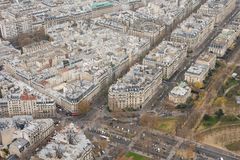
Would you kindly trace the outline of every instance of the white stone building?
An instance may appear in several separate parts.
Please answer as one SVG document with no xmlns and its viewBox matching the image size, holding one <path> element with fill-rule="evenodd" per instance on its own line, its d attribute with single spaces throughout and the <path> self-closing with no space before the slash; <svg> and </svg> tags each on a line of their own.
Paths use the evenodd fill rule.
<svg viewBox="0 0 240 160">
<path fill-rule="evenodd" d="M 209 51 L 217 55 L 217 57 L 223 57 L 226 53 L 227 49 L 231 47 L 236 39 L 238 35 L 238 34 L 235 30 L 227 29 L 223 29 L 221 33 L 212 41 L 209 47 Z"/>
<path fill-rule="evenodd" d="M 183 82 L 180 83 L 180 84 L 172 89 L 169 94 L 169 100 L 178 105 L 178 104 L 182 104 L 186 102 L 187 100 L 191 95 L 191 89 L 188 85 L 187 83 Z"/>
<path fill-rule="evenodd" d="M 188 50 L 191 51 L 193 50 L 202 44 L 213 30 L 214 28 L 214 21 L 212 17 L 209 17 L 198 14 L 193 14 L 189 17 L 178 26 L 171 34 L 170 40 L 174 42 L 177 42 L 186 44 L 188 46 Z"/>
<path fill-rule="evenodd" d="M 86 137 L 82 131 L 73 124 L 71 123 L 66 127 L 55 135 L 50 142 L 37 153 L 35 157 L 46 160 L 53 160 L 51 159 L 58 160 L 87 160 L 94 160 L 92 148 L 93 150 L 93 146 L 91 143 Z"/>
<path fill-rule="evenodd" d="M 153 67 L 145 65 L 141 65 L 137 64 L 132 67 L 131 67 L 129 72 L 120 79 L 114 84 L 110 86 L 108 96 L 108 105 L 110 109 L 111 110 L 115 111 L 131 109 L 136 110 L 136 109 L 140 109 L 145 106 L 148 101 L 152 98 L 159 89 L 161 85 L 162 81 L 162 68 L 160 67 Z"/>
<path fill-rule="evenodd" d="M 200 54 L 196 61 L 197 64 L 206 65 L 210 68 L 208 69 L 211 70 L 215 68 L 216 60 L 216 56 L 217 58 L 216 54 L 214 54 L 210 52 L 204 52 Z"/>
<path fill-rule="evenodd" d="M 209 69 L 208 66 L 199 64 L 197 64 L 196 63 L 192 65 L 185 73 L 185 79 L 188 83 L 193 84 L 198 82 L 199 83 L 203 83 L 203 82 L 207 76 L 208 74 Z"/>
<path fill-rule="evenodd" d="M 207 0 L 207 2 L 202 5 L 198 10 L 197 12 L 201 14 L 209 16 L 214 17 L 215 24 L 218 25 L 223 22 L 223 21 L 227 16 L 233 12 L 236 6 L 236 0 Z"/>
<path fill-rule="evenodd" d="M 143 60 L 143 64 L 146 65 L 150 66 L 157 67 L 159 66 L 163 68 L 163 78 L 165 79 L 169 79 L 181 66 L 185 60 L 187 55 L 187 47 L 183 44 L 168 41 L 164 41 L 161 43 L 147 55 L 145 57 Z"/>
</svg>

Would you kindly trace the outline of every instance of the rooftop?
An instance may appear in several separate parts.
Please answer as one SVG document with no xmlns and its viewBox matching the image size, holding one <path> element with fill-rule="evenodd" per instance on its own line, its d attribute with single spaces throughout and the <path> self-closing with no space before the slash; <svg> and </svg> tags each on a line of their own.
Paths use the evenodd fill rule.
<svg viewBox="0 0 240 160">
<path fill-rule="evenodd" d="M 233 39 L 237 36 L 236 31 L 231 29 L 223 29 L 221 33 L 217 35 L 217 37 L 210 43 L 217 44 L 227 44 L 225 43 Z"/>
<path fill-rule="evenodd" d="M 73 160 L 77 159 L 86 151 L 91 148 L 91 143 L 86 137 L 82 131 L 73 124 L 72 123 L 69 125 L 63 130 L 57 133 L 52 139 L 42 150 L 37 153 L 37 156 L 42 159 L 49 160 L 53 158 L 56 159 Z M 60 150 L 62 158 L 57 158 L 57 155 Z"/>
<path fill-rule="evenodd" d="M 46 127 L 52 126 L 54 123 L 55 122 L 51 119 L 35 119 L 31 121 L 30 121 L 23 130 L 23 132 L 27 133 L 28 134 L 37 133 L 35 132 L 40 132 Z"/>
<path fill-rule="evenodd" d="M 201 53 L 197 59 L 197 61 L 202 61 L 209 62 L 213 59 L 216 58 L 216 54 L 214 54 L 210 52 L 204 52 L 202 53 Z"/>
<path fill-rule="evenodd" d="M 29 145 L 29 143 L 26 139 L 22 138 L 17 138 L 17 139 L 13 141 L 10 145 L 16 146 L 20 151 L 23 147 L 25 147 Z"/>
<path fill-rule="evenodd" d="M 138 9 L 137 8 L 137 12 L 145 14 L 154 18 L 158 21 L 164 24 L 168 25 L 172 24 L 174 20 L 176 20 L 184 14 L 184 11 L 186 11 L 188 6 L 191 3 L 199 3 L 196 1 L 191 1 L 191 2 L 187 0 L 175 1 L 177 0 L 160 0 L 162 1 L 157 0 L 153 0 L 149 2 L 147 6 L 142 7 Z M 177 3 L 178 2 L 180 3 Z"/>
<path fill-rule="evenodd" d="M 208 68 L 206 65 L 196 64 L 196 63 L 192 65 L 186 72 L 187 74 L 200 75 L 206 72 L 207 72 Z"/>
<path fill-rule="evenodd" d="M 46 96 L 34 89 L 28 85 L 14 78 L 5 72 L 1 71 L 0 72 L 0 85 L 6 88 L 2 94 L 3 98 L 0 98 L 0 100 L 15 99 L 24 100 L 28 100 L 47 101 L 53 101 L 52 99 Z"/>
<path fill-rule="evenodd" d="M 18 128 L 20 127 L 21 129 L 21 125 L 26 125 L 24 124 L 28 123 L 33 120 L 32 116 L 25 115 L 23 116 L 14 116 L 11 118 L 0 118 L 0 131 L 3 130 L 7 129 L 8 128 Z"/>
<path fill-rule="evenodd" d="M 132 67 L 131 67 L 129 72 L 126 74 L 114 84 L 111 86 L 109 90 L 113 92 L 141 92 L 149 86 L 157 75 L 162 73 L 162 69 L 161 67 L 155 68 L 157 67 L 151 67 L 144 65 L 137 64 Z"/>
<path fill-rule="evenodd" d="M 97 9 L 105 7 L 109 7 L 113 6 L 112 2 L 108 1 L 104 1 L 100 2 L 93 2 L 92 5 L 92 9 Z"/>
<path fill-rule="evenodd" d="M 124 11 L 113 13 L 108 14 L 103 17 L 105 18 L 98 18 L 95 20 L 97 25 L 108 27 L 113 29 L 122 30 L 126 30 L 123 28 L 127 28 L 130 30 L 146 33 L 159 33 L 159 32 L 164 30 L 165 27 L 164 26 L 162 23 L 158 23 L 158 22 L 155 18 L 150 16 L 151 15 L 144 14 L 140 12 L 136 12 L 128 10 L 126 11 Z"/>
<path fill-rule="evenodd" d="M 171 42 L 169 41 L 164 41 L 161 43 L 152 51 L 144 58 L 144 60 L 153 61 L 157 63 L 158 65 L 163 66 L 169 66 L 175 61 L 183 54 L 186 54 L 186 48 L 183 44 Z"/>
<path fill-rule="evenodd" d="M 214 10 L 215 12 L 219 12 L 220 10 L 218 9 L 224 9 L 224 7 L 226 7 L 228 2 L 232 0 L 207 0 L 207 2 L 202 5 L 200 9 L 201 10 L 202 8 L 206 8 Z M 210 11 L 209 13 L 211 13 Z"/>
<path fill-rule="evenodd" d="M 170 94 L 179 96 L 183 96 L 187 94 L 191 88 L 186 84 L 188 83 L 182 82 L 177 86 L 175 87 L 170 91 Z"/>
<path fill-rule="evenodd" d="M 192 14 L 191 16 L 184 21 L 172 32 L 171 36 L 181 37 L 188 38 L 194 38 L 200 35 L 205 28 L 209 26 L 210 23 L 212 23 L 212 21 L 210 17 L 203 16 L 198 14 Z"/>
</svg>

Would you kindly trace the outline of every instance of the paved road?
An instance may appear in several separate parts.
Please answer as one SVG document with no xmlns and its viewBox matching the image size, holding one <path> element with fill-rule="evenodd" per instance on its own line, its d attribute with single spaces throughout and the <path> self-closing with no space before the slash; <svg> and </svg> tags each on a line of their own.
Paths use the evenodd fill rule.
<svg viewBox="0 0 240 160">
<path fill-rule="evenodd" d="M 218 159 L 223 158 L 225 160 L 239 160 L 240 158 L 240 156 L 233 154 L 229 152 L 224 151 L 220 149 L 205 145 L 200 146 L 196 147 L 196 152 L 200 154 L 202 154 L 208 157 L 210 157 L 217 160 Z"/>
</svg>

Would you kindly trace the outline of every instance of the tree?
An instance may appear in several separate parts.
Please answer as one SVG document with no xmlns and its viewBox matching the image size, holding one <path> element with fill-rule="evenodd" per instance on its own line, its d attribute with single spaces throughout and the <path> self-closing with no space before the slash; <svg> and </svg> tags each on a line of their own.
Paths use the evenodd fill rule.
<svg viewBox="0 0 240 160">
<path fill-rule="evenodd" d="M 9 150 L 6 148 L 4 148 L 0 150 L 0 160 L 1 158 L 5 159 L 7 156 L 8 154 L 9 156 Z"/>
<path fill-rule="evenodd" d="M 219 119 L 223 116 L 224 116 L 224 113 L 222 109 L 219 109 L 219 110 L 215 112 L 216 117 Z"/>
<path fill-rule="evenodd" d="M 42 26 L 40 29 L 35 31 L 36 32 L 30 33 L 23 33 L 19 34 L 19 35 L 15 41 L 13 41 L 14 43 L 12 44 L 17 43 L 14 45 L 18 45 L 19 47 L 23 47 L 30 44 L 34 42 L 39 42 L 43 40 L 51 41 L 52 40 L 50 36 L 46 34 L 45 35 L 45 30 Z"/>
<path fill-rule="evenodd" d="M 224 107 L 227 102 L 227 101 L 226 97 L 216 97 L 218 98 L 214 101 L 213 105 L 217 107 Z"/>
<path fill-rule="evenodd" d="M 109 143 L 105 140 L 102 140 L 98 141 L 99 146 L 103 149 L 103 150 L 107 148 L 108 144 Z"/>
<path fill-rule="evenodd" d="M 34 33 L 34 41 L 37 41 L 38 42 L 42 40 L 48 40 L 46 36 L 45 31 L 43 27 L 40 28 L 40 29 L 35 32 Z"/>
<path fill-rule="evenodd" d="M 210 115 L 206 114 L 205 114 L 203 118 L 204 121 L 208 121 L 211 117 Z"/>
<path fill-rule="evenodd" d="M 90 105 L 89 101 L 85 100 L 84 100 L 78 104 L 79 112 L 79 114 L 84 114 L 88 112 L 89 110 L 90 112 Z"/>
<path fill-rule="evenodd" d="M 186 102 L 187 103 L 177 105 L 176 108 L 179 109 L 191 109 L 193 107 L 194 103 L 194 101 L 192 97 L 189 97 Z"/>
<path fill-rule="evenodd" d="M 17 39 L 17 42 L 20 47 L 23 47 L 27 45 L 31 44 L 32 40 L 28 34 L 20 34 Z"/>
<path fill-rule="evenodd" d="M 204 88 L 204 84 L 201 82 L 195 82 L 194 85 L 194 87 L 198 88 L 196 89 L 200 89 Z"/>
<path fill-rule="evenodd" d="M 179 148 L 176 152 L 176 154 L 178 157 L 182 157 L 184 159 L 189 159 L 187 160 L 194 159 L 196 156 L 194 150 L 195 150 L 195 146 L 192 144 L 189 145 L 185 147 L 187 148 L 182 149 L 184 148 L 180 149 Z"/>
<path fill-rule="evenodd" d="M 149 114 L 144 114 L 140 119 L 140 124 L 145 127 L 153 128 L 157 128 L 158 127 L 158 123 L 160 119 L 158 118 L 160 117 Z"/>
</svg>

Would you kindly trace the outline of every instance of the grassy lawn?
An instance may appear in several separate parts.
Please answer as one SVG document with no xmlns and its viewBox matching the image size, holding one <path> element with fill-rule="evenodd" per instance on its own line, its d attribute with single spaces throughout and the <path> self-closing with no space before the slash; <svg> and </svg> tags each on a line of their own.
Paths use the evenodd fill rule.
<svg viewBox="0 0 240 160">
<path fill-rule="evenodd" d="M 163 132 L 167 133 L 171 133 L 170 134 L 175 132 L 176 124 L 176 118 L 161 118 L 156 122 L 155 129 L 156 129 Z"/>
<path fill-rule="evenodd" d="M 227 104 L 227 99 L 226 98 L 221 96 L 222 97 L 217 97 L 213 103 L 214 106 L 218 107 L 225 106 L 226 102 Z"/>
<path fill-rule="evenodd" d="M 170 134 L 175 134 L 176 125 L 178 118 L 179 117 L 161 117 L 148 114 L 143 114 L 145 115 L 141 116 L 140 121 L 141 126 L 142 126 L 157 130 Z"/>
<path fill-rule="evenodd" d="M 203 126 L 207 128 L 207 127 L 211 127 L 215 125 L 219 120 L 219 118 L 218 120 L 216 116 L 210 116 L 209 119 L 205 120 L 202 121 Z"/>
<path fill-rule="evenodd" d="M 126 155 L 126 157 L 131 158 L 133 160 L 148 160 L 150 159 L 146 157 L 136 153 L 132 152 L 128 152 Z"/>
<path fill-rule="evenodd" d="M 237 116 L 233 115 L 227 115 L 225 116 L 224 116 L 221 118 L 220 125 L 235 124 L 240 123 L 240 120 Z"/>
<path fill-rule="evenodd" d="M 233 78 L 229 78 L 228 80 L 224 85 L 224 89 L 227 89 L 232 86 L 239 84 L 239 80 L 237 80 Z"/>
<path fill-rule="evenodd" d="M 226 107 L 235 108 L 240 106 L 240 105 L 237 104 L 236 101 L 235 97 L 238 96 L 240 96 L 240 81 L 233 78 L 229 78 L 227 82 L 222 86 L 218 94 L 218 97 L 214 100 L 213 105 L 215 107 Z"/>
<path fill-rule="evenodd" d="M 204 120 L 203 118 L 202 121 L 199 127 L 198 126 L 198 131 L 200 131 L 211 127 L 216 126 L 217 123 L 217 126 L 225 125 L 236 124 L 240 123 L 240 118 L 234 115 L 225 115 L 219 119 L 214 115 L 210 116 L 209 117 L 209 118 Z"/>
<path fill-rule="evenodd" d="M 225 146 L 228 150 L 235 151 L 240 151 L 240 141 L 236 141 L 238 142 L 235 142 L 231 144 L 229 144 Z"/>
</svg>

